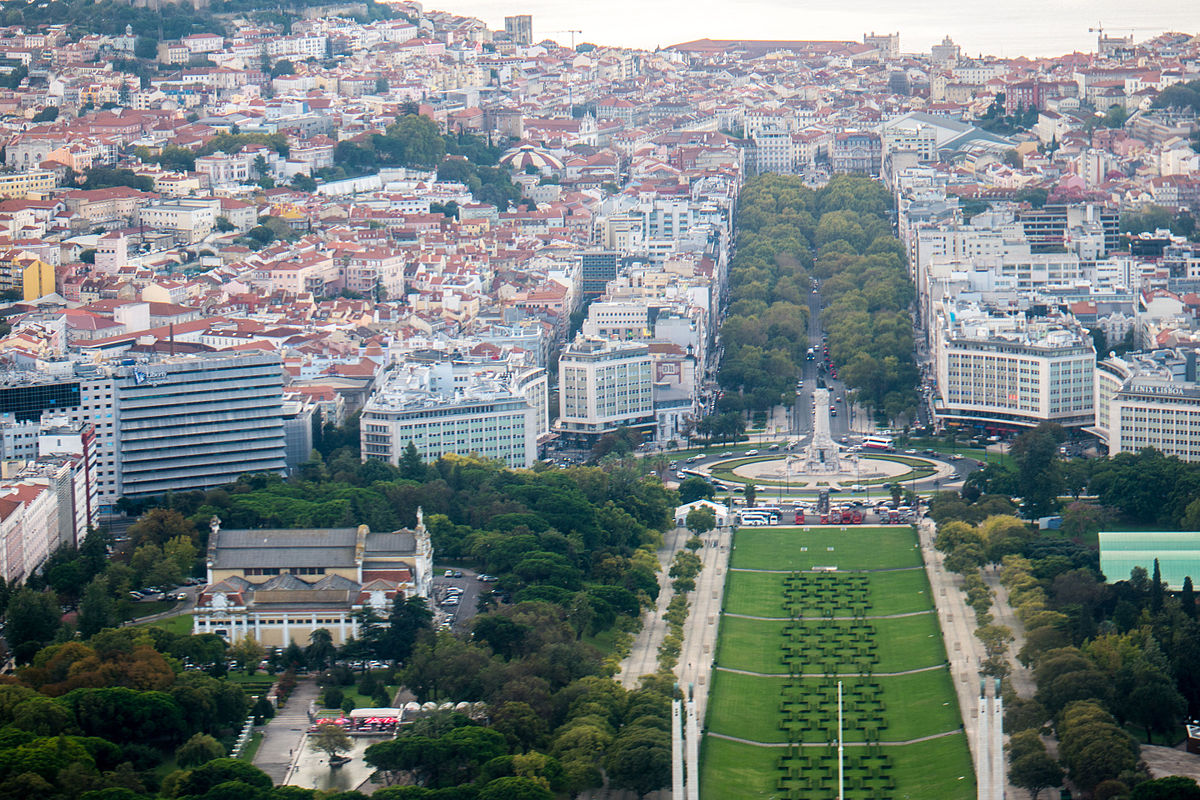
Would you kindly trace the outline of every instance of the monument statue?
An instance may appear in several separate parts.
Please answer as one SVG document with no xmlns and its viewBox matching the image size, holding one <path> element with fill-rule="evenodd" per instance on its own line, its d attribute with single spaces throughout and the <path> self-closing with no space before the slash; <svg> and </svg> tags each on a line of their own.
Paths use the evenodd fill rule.
<svg viewBox="0 0 1200 800">
<path fill-rule="evenodd" d="M 814 389 L 813 437 L 805 452 L 803 472 L 811 474 L 835 474 L 841 472 L 839 457 L 839 448 L 830 435 L 829 408 L 829 391 L 824 388 Z"/>
</svg>

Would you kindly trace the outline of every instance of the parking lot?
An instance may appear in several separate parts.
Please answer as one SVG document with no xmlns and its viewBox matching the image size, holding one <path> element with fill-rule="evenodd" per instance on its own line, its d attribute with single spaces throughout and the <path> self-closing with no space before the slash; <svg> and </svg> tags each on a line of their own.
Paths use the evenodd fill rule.
<svg viewBox="0 0 1200 800">
<path fill-rule="evenodd" d="M 446 621 L 454 630 L 464 630 L 472 618 L 476 615 L 478 599 L 482 593 L 491 591 L 495 584 L 478 580 L 478 574 L 473 571 L 454 568 L 449 570 L 444 569 L 437 571 L 433 584 L 433 599 L 432 608 L 435 613 L 435 627 L 442 626 L 444 630 Z M 447 571 L 452 573 L 450 577 L 445 576 Z M 457 594 L 457 602 L 453 601 Z"/>
</svg>

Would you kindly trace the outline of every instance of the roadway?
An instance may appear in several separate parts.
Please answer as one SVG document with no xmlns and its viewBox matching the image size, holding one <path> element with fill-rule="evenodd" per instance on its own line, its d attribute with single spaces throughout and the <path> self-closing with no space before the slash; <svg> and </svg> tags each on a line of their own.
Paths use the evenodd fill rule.
<svg viewBox="0 0 1200 800">
<path fill-rule="evenodd" d="M 820 317 L 823 302 L 819 291 L 815 289 L 808 296 L 808 330 L 809 346 L 814 349 L 815 359 L 802 361 L 801 374 L 803 385 L 797 392 L 791 411 L 790 428 L 795 438 L 809 435 L 812 431 L 812 415 L 813 391 L 822 384 L 830 391 L 831 403 L 836 410 L 836 416 L 830 416 L 830 434 L 835 441 L 848 437 L 851 431 L 850 410 L 845 402 L 837 402 L 838 397 L 844 401 L 847 389 L 842 381 L 832 377 L 824 366 L 823 355 L 823 344 L 824 331 Z"/>
</svg>

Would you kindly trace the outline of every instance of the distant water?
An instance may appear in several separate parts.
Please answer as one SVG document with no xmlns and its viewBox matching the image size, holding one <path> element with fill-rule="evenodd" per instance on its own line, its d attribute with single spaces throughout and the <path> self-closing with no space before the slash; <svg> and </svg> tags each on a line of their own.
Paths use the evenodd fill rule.
<svg viewBox="0 0 1200 800">
<path fill-rule="evenodd" d="M 900 32 L 902 52 L 928 51 L 930 46 L 949 34 L 966 55 L 990 54 L 1004 57 L 1061 55 L 1075 51 L 1094 52 L 1097 36 L 1087 30 L 1101 22 L 1107 32 L 1117 36 L 1132 35 L 1140 41 L 1167 30 L 1200 33 L 1200 3 L 1195 0 L 973 0 L 851 0 L 816 2 L 776 0 L 423 0 L 425 7 L 481 18 L 494 29 L 502 29 L 504 15 L 532 14 L 535 40 L 550 38 L 569 45 L 569 29 L 581 29 L 575 41 L 651 49 L 700 38 L 829 39 L 860 41 L 864 32 Z"/>
</svg>

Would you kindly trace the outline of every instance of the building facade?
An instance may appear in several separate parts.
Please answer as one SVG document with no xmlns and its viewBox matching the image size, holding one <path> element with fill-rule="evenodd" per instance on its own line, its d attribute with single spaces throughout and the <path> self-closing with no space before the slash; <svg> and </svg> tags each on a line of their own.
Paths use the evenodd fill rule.
<svg viewBox="0 0 1200 800">
<path fill-rule="evenodd" d="M 285 438 L 282 408 L 283 375 L 277 353 L 214 353 L 201 358 L 188 357 L 123 367 L 114 375 L 113 390 L 118 426 L 116 451 L 119 464 L 119 494 L 127 496 L 155 495 L 171 490 L 206 488 L 232 483 L 243 473 L 270 472 L 281 474 L 286 470 Z"/>
<path fill-rule="evenodd" d="M 220 519 L 213 518 L 206 559 L 207 583 L 198 596 L 192 633 L 213 633 L 232 643 L 250 636 L 266 647 L 285 647 L 291 642 L 306 646 L 315 630 L 328 630 L 336 646 L 362 634 L 357 615 L 368 608 L 385 619 L 396 597 L 430 597 L 432 588 L 433 548 L 419 509 L 416 528 L 387 532 L 371 532 L 364 524 L 356 528 L 307 530 L 220 530 Z"/>
<path fill-rule="evenodd" d="M 406 365 L 395 370 L 364 406 L 361 422 L 363 460 L 374 458 L 398 465 L 410 441 L 424 460 L 431 461 L 448 454 L 475 455 L 496 460 L 511 468 L 528 468 L 537 460 L 539 441 L 547 432 L 548 380 L 544 369 L 531 368 L 504 373 L 479 374 L 445 363 L 438 365 Z"/>
<path fill-rule="evenodd" d="M 654 383 L 653 362 L 648 345 L 579 337 L 563 351 L 559 363 L 560 416 L 557 422 L 557 433 L 567 441 L 582 447 L 591 447 L 600 437 L 625 426 L 652 436 L 655 428 Z"/>
<path fill-rule="evenodd" d="M 934 352 L 938 391 L 934 411 L 939 425 L 973 425 L 1001 432 L 1033 427 L 1047 420 L 1068 427 L 1083 427 L 1093 424 L 1095 353 L 1091 338 L 1083 331 L 1048 324 L 1021 324 L 1006 330 L 985 323 L 1012 321 L 990 320 L 969 320 L 940 333 Z"/>
</svg>

